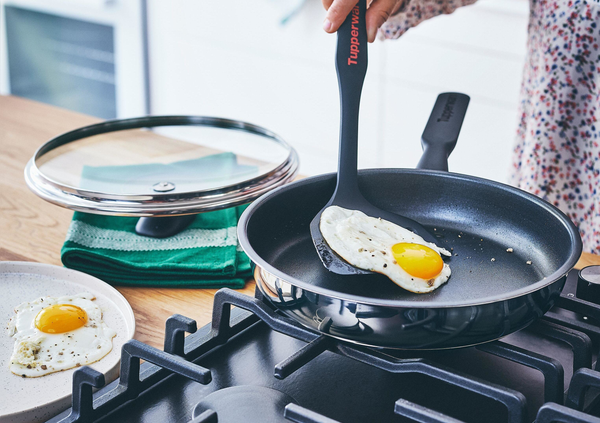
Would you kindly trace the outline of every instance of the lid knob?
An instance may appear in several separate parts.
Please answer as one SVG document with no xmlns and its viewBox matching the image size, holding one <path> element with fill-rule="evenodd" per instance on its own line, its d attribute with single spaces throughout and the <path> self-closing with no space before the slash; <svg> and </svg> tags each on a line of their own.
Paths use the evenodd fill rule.
<svg viewBox="0 0 600 423">
<path fill-rule="evenodd" d="M 159 182 L 153 185 L 153 190 L 157 192 L 169 192 L 175 189 L 175 184 L 171 183 L 172 182 L 162 181 L 164 182 Z"/>
</svg>

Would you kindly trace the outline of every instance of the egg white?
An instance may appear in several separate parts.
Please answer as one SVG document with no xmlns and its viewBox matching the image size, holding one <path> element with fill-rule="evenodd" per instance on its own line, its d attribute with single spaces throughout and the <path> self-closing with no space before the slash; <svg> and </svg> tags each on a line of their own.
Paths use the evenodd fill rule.
<svg viewBox="0 0 600 423">
<path fill-rule="evenodd" d="M 451 274 L 450 266 L 444 262 L 441 273 L 430 279 L 422 279 L 409 274 L 397 264 L 392 252 L 392 246 L 398 243 L 412 243 L 424 245 L 432 249 L 441 255 L 450 256 L 450 252 L 432 243 L 427 242 L 420 236 L 408 230 L 383 219 L 368 216 L 360 211 L 347 209 L 336 206 L 330 206 L 323 211 L 320 221 L 320 230 L 326 242 L 336 253 L 349 263 L 356 267 L 386 275 L 395 283 L 406 290 L 417 293 L 426 293 L 434 290 L 446 282 Z"/>
<path fill-rule="evenodd" d="M 92 363 L 101 359 L 112 350 L 112 338 L 116 335 L 115 331 L 107 326 L 102 319 L 102 311 L 99 306 L 92 302 L 94 295 L 89 293 L 80 294 L 60 297 L 44 297 L 18 305 L 15 309 L 16 314 L 9 322 L 8 333 L 15 341 L 14 347 L 9 364 L 10 372 L 23 377 L 37 377 L 64 370 Z M 41 310 L 55 304 L 71 304 L 79 307 L 87 313 L 88 320 L 84 326 L 68 332 L 57 334 L 42 333 L 35 325 L 35 318 Z"/>
</svg>

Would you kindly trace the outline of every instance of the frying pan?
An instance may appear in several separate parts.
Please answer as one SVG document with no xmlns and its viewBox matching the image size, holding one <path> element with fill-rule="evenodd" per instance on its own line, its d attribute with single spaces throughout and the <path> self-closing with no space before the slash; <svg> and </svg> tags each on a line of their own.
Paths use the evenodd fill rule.
<svg viewBox="0 0 600 423">
<path fill-rule="evenodd" d="M 304 325 L 329 335 L 349 341 L 372 346 L 407 349 L 439 349 L 469 346 L 494 340 L 525 327 L 550 309 L 563 288 L 567 273 L 581 256 L 582 243 L 576 227 L 561 211 L 538 197 L 510 186 L 476 177 L 448 172 L 447 158 L 454 147 L 467 105 L 455 102 L 454 118 L 443 120 L 437 118 L 459 94 L 447 93 L 439 96 L 422 137 L 424 152 L 417 169 L 372 169 L 358 172 L 359 189 L 367 200 L 377 207 L 418 221 L 436 236 L 436 244 L 454 253 L 446 262 L 453 272 L 447 283 L 431 293 L 417 294 L 404 290 L 381 274 L 340 275 L 329 271 L 323 266 L 313 244 L 310 231 L 310 222 L 329 200 L 336 187 L 336 174 L 328 174 L 304 179 L 272 191 L 252 203 L 241 216 L 238 226 L 238 236 L 241 246 L 256 265 L 255 279 L 264 299 L 285 314 Z"/>
<path fill-rule="evenodd" d="M 575 227 L 563 213 L 548 203 L 530 194 L 510 186 L 476 177 L 434 170 L 388 169 L 374 169 L 359 171 L 359 186 L 365 197 L 380 208 L 417 220 L 437 236 L 439 245 L 453 252 L 453 256 L 446 260 L 452 271 L 449 282 L 429 294 L 415 294 L 404 290 L 381 274 L 339 275 L 328 271 L 322 264 L 313 245 L 309 229 L 310 221 L 329 199 L 335 187 L 336 174 L 328 174 L 307 178 L 277 189 L 261 197 L 249 206 L 241 217 L 238 228 L 239 239 L 242 247 L 256 265 L 255 280 L 265 299 L 282 312 L 306 326 L 335 337 L 370 346 L 407 349 L 437 349 L 469 346 L 493 340 L 525 327 L 550 309 L 563 288 L 567 273 L 577 262 L 582 250 L 581 240 Z"/>
<path fill-rule="evenodd" d="M 424 150 L 419 167 L 428 169 L 374 169 L 358 171 L 358 186 L 365 199 L 376 207 L 417 221 L 435 235 L 439 246 L 452 251 L 453 256 L 446 260 L 453 274 L 447 283 L 431 293 L 417 294 L 404 290 L 381 274 L 339 274 L 328 271 L 321 262 L 311 239 L 310 222 L 332 197 L 336 184 L 336 174 L 328 174 L 304 179 L 269 192 L 250 205 L 241 217 L 238 226 L 238 236 L 241 246 L 256 265 L 255 279 L 264 299 L 286 315 L 311 328 L 334 337 L 369 346 L 406 349 L 440 349 L 470 346 L 499 338 L 525 327 L 550 309 L 563 288 L 567 273 L 581 256 L 582 243 L 576 227 L 562 212 L 542 199 L 513 187 L 476 177 L 448 172 L 447 159 L 457 140 L 447 138 L 452 131 L 442 130 L 452 111 L 437 117 L 435 107 L 422 138 Z"/>
</svg>

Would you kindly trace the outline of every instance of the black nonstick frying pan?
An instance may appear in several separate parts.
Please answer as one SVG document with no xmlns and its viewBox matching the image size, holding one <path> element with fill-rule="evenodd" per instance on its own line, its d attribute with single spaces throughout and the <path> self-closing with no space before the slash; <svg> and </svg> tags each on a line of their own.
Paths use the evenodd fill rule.
<svg viewBox="0 0 600 423">
<path fill-rule="evenodd" d="M 304 179 L 266 194 L 251 204 L 241 217 L 238 228 L 239 239 L 243 249 L 257 265 L 255 276 L 259 288 L 267 300 L 284 313 L 305 325 L 330 335 L 366 345 L 411 349 L 432 349 L 468 346 L 493 340 L 525 327 L 551 308 L 563 287 L 567 273 L 577 262 L 582 250 L 581 240 L 575 227 L 566 216 L 553 206 L 532 195 L 512 187 L 476 177 L 432 170 L 374 169 L 359 172 L 359 186 L 366 198 L 379 207 L 415 219 L 436 234 L 439 245 L 454 253 L 447 261 L 453 271 L 448 283 L 429 294 L 415 294 L 404 290 L 382 275 L 339 275 L 328 271 L 322 264 L 315 250 L 309 230 L 310 221 L 332 195 L 336 180 L 334 173 Z"/>
<path fill-rule="evenodd" d="M 452 105 L 447 101 L 438 117 L 435 107 L 423 136 L 424 154 L 418 167 L 430 169 L 376 169 L 360 171 L 358 177 L 359 188 L 365 198 L 377 207 L 415 220 L 424 226 L 436 237 L 438 245 L 452 251 L 453 257 L 445 259 L 453 272 L 447 284 L 428 294 L 414 294 L 399 287 L 385 276 L 378 274 L 341 275 L 328 271 L 321 262 L 313 244 L 309 227 L 312 220 L 332 196 L 336 183 L 336 174 L 328 174 L 304 179 L 270 192 L 252 203 L 242 215 L 238 227 L 238 236 L 243 249 L 256 264 L 255 280 L 265 299 L 282 312 L 307 326 L 326 334 L 349 341 L 378 347 L 412 349 L 437 349 L 469 346 L 493 340 L 525 327 L 550 309 L 564 286 L 567 272 L 575 265 L 582 251 L 581 239 L 574 224 L 555 207 L 535 196 L 510 186 L 475 177 L 447 172 L 447 159 L 457 139 L 451 140 L 444 121 L 452 121 Z"/>
</svg>

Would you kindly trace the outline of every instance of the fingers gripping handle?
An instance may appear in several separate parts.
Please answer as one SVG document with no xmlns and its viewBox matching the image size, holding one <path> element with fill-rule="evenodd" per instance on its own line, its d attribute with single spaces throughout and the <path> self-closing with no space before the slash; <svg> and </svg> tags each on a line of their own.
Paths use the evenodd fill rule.
<svg viewBox="0 0 600 423">
<path fill-rule="evenodd" d="M 367 68 L 367 37 L 365 17 L 367 0 L 360 0 L 337 31 L 338 37 L 336 60 L 336 69 L 338 78 L 340 97 L 340 148 L 338 170 L 338 189 L 345 184 L 352 186 L 356 184 L 358 148 L 358 120 L 361 92 Z"/>
<path fill-rule="evenodd" d="M 441 93 L 437 99 L 422 136 L 422 140 L 423 154 L 417 166 L 420 169 L 424 169 L 448 171 L 448 157 L 456 145 L 457 141 L 468 106 L 470 99 L 467 95 L 460 93 L 450 93 Z"/>
</svg>

